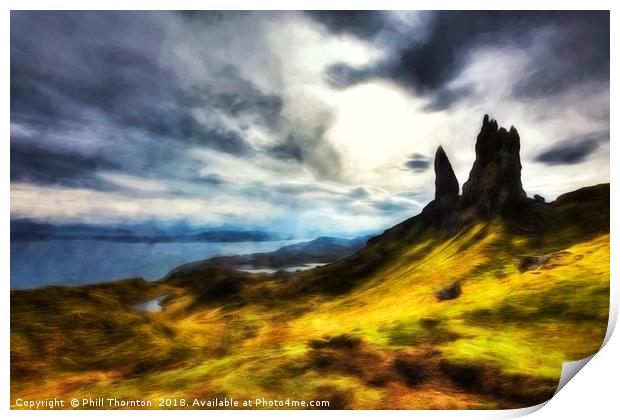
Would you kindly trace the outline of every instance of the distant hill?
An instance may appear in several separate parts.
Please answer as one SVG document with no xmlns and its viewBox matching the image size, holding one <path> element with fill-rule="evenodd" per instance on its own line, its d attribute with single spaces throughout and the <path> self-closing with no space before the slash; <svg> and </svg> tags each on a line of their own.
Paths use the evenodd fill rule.
<svg viewBox="0 0 620 420">
<path fill-rule="evenodd" d="M 331 237 L 319 237 L 313 240 L 284 246 L 272 252 L 265 252 L 241 255 L 223 256 L 218 256 L 205 260 L 185 264 L 173 270 L 168 276 L 182 272 L 196 270 L 200 265 L 209 266 L 240 268 L 244 267 L 261 268 L 282 268 L 312 263 L 328 263 L 349 256 L 364 246 L 370 236 L 360 236 L 350 239 Z"/>
</svg>

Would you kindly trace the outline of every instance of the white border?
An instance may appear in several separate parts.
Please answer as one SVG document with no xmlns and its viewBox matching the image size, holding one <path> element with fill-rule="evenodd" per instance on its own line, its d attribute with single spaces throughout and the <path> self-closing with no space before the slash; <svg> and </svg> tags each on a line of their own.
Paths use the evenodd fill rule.
<svg viewBox="0 0 620 420">
<path fill-rule="evenodd" d="M 3 56 L 2 77 L 4 84 L 2 131 L 6 137 L 3 142 L 1 171 L 4 178 L 2 185 L 2 210 L 3 214 L 1 251 L 2 265 L 7 275 L 2 284 L 2 299 L 5 303 L 2 313 L 2 382 L 0 398 L 0 414 L 18 418 L 76 418 L 87 414 L 89 418 L 129 418 L 168 419 L 172 417 L 258 418 L 267 415 L 271 418 L 285 418 L 293 413 L 283 411 L 224 411 L 206 412 L 123 411 L 111 413 L 106 411 L 47 411 L 41 412 L 9 411 L 10 392 L 9 371 L 10 284 L 9 280 L 10 248 L 9 244 L 10 228 L 10 161 L 9 157 L 10 143 L 10 73 L 9 69 L 10 33 L 10 10 L 41 10 L 84 9 L 86 5 L 83 1 L 71 0 L 59 0 L 52 2 L 39 0 L 3 1 L 6 8 L 1 20 Z M 87 3 L 89 9 L 104 10 L 184 10 L 212 9 L 217 10 L 359 9 L 430 10 L 463 9 L 526 9 L 537 10 L 556 9 L 567 10 L 596 9 L 611 10 L 611 31 L 612 45 L 616 45 L 619 20 L 613 6 L 619 2 L 597 0 L 556 2 L 543 0 L 505 1 L 471 0 L 466 2 L 450 0 L 423 0 L 414 2 L 403 0 L 339 0 L 299 0 L 294 2 L 281 0 L 264 0 L 260 2 L 248 0 L 213 0 L 209 1 L 181 0 L 172 1 L 92 0 Z M 544 419 L 567 418 L 611 418 L 611 413 L 617 413 L 616 405 L 620 347 L 617 337 L 612 337 L 575 380 L 570 381 L 543 409 L 535 412 L 531 418 Z M 378 415 L 400 418 L 502 418 L 523 415 L 530 409 L 511 411 L 391 411 L 370 412 L 366 411 L 322 412 L 323 416 L 343 418 L 367 418 Z M 617 219 L 611 219 L 611 269 L 612 307 L 610 313 L 610 327 L 615 324 L 618 310 L 618 247 L 615 239 L 618 232 Z M 611 133 L 616 133 L 618 114 L 613 102 L 618 95 L 618 90 L 612 76 L 611 91 Z M 617 180 L 619 170 L 613 163 L 617 162 L 617 149 L 611 140 L 610 149 L 611 168 L 610 179 Z M 611 182 L 611 214 L 619 212 L 618 199 L 620 194 L 617 183 Z M 294 412 L 295 418 L 315 418 L 317 412 Z M 616 55 L 611 55 L 611 75 L 618 69 Z"/>
</svg>

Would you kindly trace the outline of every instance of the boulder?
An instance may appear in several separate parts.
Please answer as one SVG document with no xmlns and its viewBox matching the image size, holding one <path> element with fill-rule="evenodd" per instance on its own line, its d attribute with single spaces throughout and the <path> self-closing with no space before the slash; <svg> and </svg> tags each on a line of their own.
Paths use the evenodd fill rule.
<svg viewBox="0 0 620 420">
<path fill-rule="evenodd" d="M 520 272 L 523 272 L 537 269 L 543 266 L 551 259 L 551 255 L 541 255 L 537 256 L 523 256 L 520 260 L 518 266 Z"/>
<path fill-rule="evenodd" d="M 458 298 L 461 295 L 462 291 L 459 281 L 452 284 L 438 291 L 434 292 L 435 297 L 439 300 L 450 300 Z"/>
</svg>

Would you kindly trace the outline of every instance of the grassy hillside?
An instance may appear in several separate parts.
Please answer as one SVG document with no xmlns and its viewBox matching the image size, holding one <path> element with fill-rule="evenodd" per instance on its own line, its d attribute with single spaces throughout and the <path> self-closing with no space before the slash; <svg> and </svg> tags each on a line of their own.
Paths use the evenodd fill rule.
<svg viewBox="0 0 620 420">
<path fill-rule="evenodd" d="M 154 283 L 134 280 L 75 288 L 56 287 L 11 292 L 11 398 L 78 398 L 104 396 L 132 399 L 203 398 L 330 400 L 330 408 L 513 408 L 535 404 L 551 397 L 557 385 L 563 362 L 587 357 L 599 349 L 606 331 L 609 302 L 609 184 L 573 192 L 549 204 L 536 203 L 513 219 L 465 217 L 451 229 L 422 226 L 415 218 L 371 241 L 367 247 L 351 257 L 308 272 L 264 276 L 204 267 Z M 132 305 L 165 294 L 162 311 L 151 313 L 135 309 Z M 450 289 L 462 292 L 455 299 L 439 300 L 437 292 Z"/>
</svg>

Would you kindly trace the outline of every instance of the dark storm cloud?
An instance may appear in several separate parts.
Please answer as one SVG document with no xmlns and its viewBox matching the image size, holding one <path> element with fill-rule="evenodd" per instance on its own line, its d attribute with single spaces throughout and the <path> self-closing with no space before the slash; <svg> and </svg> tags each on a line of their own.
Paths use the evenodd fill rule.
<svg viewBox="0 0 620 420">
<path fill-rule="evenodd" d="M 374 37 L 386 27 L 387 23 L 384 11 L 369 11 L 341 10 L 333 11 L 317 10 L 315 11 L 306 11 L 305 13 L 333 33 L 338 34 L 350 33 L 361 38 L 369 38 Z"/>
<path fill-rule="evenodd" d="M 38 184 L 52 184 L 73 187 L 85 187 L 106 190 L 112 188 L 110 184 L 96 178 L 96 172 L 100 170 L 113 170 L 118 169 L 118 164 L 96 157 L 89 157 L 68 151 L 50 150 L 40 147 L 15 142 L 11 147 L 11 181 L 28 182 Z"/>
<path fill-rule="evenodd" d="M 530 69 L 528 77 L 520 80 L 513 92 L 517 97 L 528 97 L 550 95 L 577 84 L 593 80 L 609 81 L 610 72 L 610 21 L 609 12 L 603 11 L 596 12 L 565 12 L 554 19 L 550 19 L 548 24 L 555 32 L 550 38 L 548 47 L 533 54 L 532 61 L 536 65 Z"/>
<path fill-rule="evenodd" d="M 554 145 L 550 148 L 537 156 L 535 161 L 549 165 L 571 165 L 581 163 L 594 153 L 600 147 L 601 143 L 609 139 L 609 133 L 596 133 L 589 136 L 575 139 L 567 140 Z"/>
<path fill-rule="evenodd" d="M 415 172 L 424 172 L 429 169 L 431 163 L 430 159 L 426 156 L 418 153 L 415 153 L 411 155 L 409 160 L 404 164 L 407 168 L 412 170 Z"/>
<path fill-rule="evenodd" d="M 533 68 L 524 69 L 525 78 L 519 81 L 514 95 L 533 96 L 554 93 L 568 86 L 591 79 L 609 79 L 609 13 L 605 11 L 598 12 L 490 11 L 442 11 L 434 14 L 429 31 L 423 36 L 412 35 L 409 39 L 401 39 L 388 58 L 364 67 L 354 67 L 341 63 L 336 63 L 325 70 L 326 80 L 333 86 L 341 88 L 374 78 L 390 79 L 421 94 L 428 95 L 434 102 L 430 107 L 437 110 L 448 106 L 471 93 L 468 89 L 450 90 L 446 85 L 462 70 L 462 66 L 469 53 L 478 48 L 492 46 L 525 49 L 536 43 L 536 39 L 532 39 L 533 31 L 546 29 L 554 32 L 546 48 L 537 53 L 532 62 Z"/>
<path fill-rule="evenodd" d="M 51 124 L 59 117 L 80 121 L 82 111 L 92 108 L 107 112 L 119 112 L 126 99 L 136 99 L 135 93 L 143 91 L 147 87 L 152 89 L 151 95 L 157 97 L 157 92 L 163 90 L 167 91 L 170 79 L 157 68 L 148 57 L 149 52 L 146 48 L 139 52 L 120 42 L 115 43 L 112 34 L 120 30 L 122 16 L 114 13 L 103 14 L 59 12 L 46 13 L 28 12 L 13 12 L 11 30 L 11 72 L 12 120 L 22 120 L 39 121 L 43 124 Z M 149 34 L 154 44 L 162 35 L 150 30 Z M 107 33 L 100 30 L 107 26 Z M 135 26 L 140 26 L 141 21 L 137 21 Z M 27 28 L 38 28 L 34 32 Z"/>
<path fill-rule="evenodd" d="M 229 66 L 219 76 L 231 88 L 219 93 L 216 86 L 204 85 L 199 88 L 184 88 L 170 68 L 161 65 L 160 60 L 164 36 L 163 30 L 146 18 L 150 14 L 114 13 L 39 13 L 21 12 L 12 14 L 11 55 L 11 120 L 46 129 L 59 129 L 65 126 L 84 124 L 87 115 L 98 113 L 112 125 L 139 130 L 149 135 L 194 143 L 232 154 L 248 154 L 249 148 L 241 133 L 221 127 L 204 125 L 195 115 L 196 110 L 212 109 L 236 118 L 249 115 L 259 122 L 271 127 L 276 125 L 282 108 L 282 99 L 276 95 L 262 93 L 250 82 L 240 77 L 236 69 Z M 37 27 L 38 37 L 29 34 L 28 27 Z M 144 44 L 135 42 L 135 36 L 146 38 Z"/>
<path fill-rule="evenodd" d="M 183 106 L 195 108 L 209 107 L 221 111 L 229 116 L 234 118 L 247 117 L 252 117 L 254 123 L 276 129 L 280 123 L 282 110 L 284 104 L 281 96 L 274 94 L 266 94 L 262 92 L 253 84 L 241 76 L 237 68 L 231 65 L 227 65 L 221 70 L 215 73 L 214 77 L 226 81 L 225 85 L 230 89 L 224 90 L 216 84 L 203 86 L 199 89 L 194 87 L 190 92 L 184 92 Z"/>
<path fill-rule="evenodd" d="M 456 88 L 441 87 L 431 98 L 431 102 L 425 107 L 426 110 L 433 111 L 447 109 L 462 99 L 466 98 L 473 93 L 474 87 L 470 85 Z"/>
<path fill-rule="evenodd" d="M 236 93 L 226 93 L 216 94 L 213 99 L 213 105 L 217 108 L 229 114 L 235 118 L 245 113 L 256 113 L 265 121 L 271 125 L 275 125 L 276 121 L 279 117 L 283 104 L 282 98 L 277 95 L 264 95 L 257 92 L 252 95 Z"/>
<path fill-rule="evenodd" d="M 304 154 L 303 150 L 300 145 L 292 136 L 288 136 L 284 141 L 277 143 L 269 148 L 268 151 L 270 155 L 278 159 L 287 160 L 293 160 L 299 162 L 303 162 L 304 158 Z"/>
<path fill-rule="evenodd" d="M 235 11 L 205 10 L 180 10 L 174 12 L 181 16 L 189 21 L 197 22 L 201 24 L 207 23 L 210 24 L 214 24 L 222 21 L 231 17 L 231 15 L 243 15 L 249 13 L 246 11 Z"/>
</svg>

